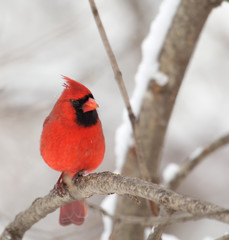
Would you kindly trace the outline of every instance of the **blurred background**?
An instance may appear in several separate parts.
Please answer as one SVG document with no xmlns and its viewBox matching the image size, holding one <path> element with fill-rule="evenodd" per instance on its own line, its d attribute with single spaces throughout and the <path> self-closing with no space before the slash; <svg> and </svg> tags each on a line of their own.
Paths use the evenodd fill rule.
<svg viewBox="0 0 229 240">
<path fill-rule="evenodd" d="M 124 105 L 117 86 L 90 10 L 88 1 L 58 0 L 36 0 L 32 1 L 26 0 L 16 1 L 0 1 L 0 47 L 0 164 L 0 232 L 14 218 L 16 214 L 29 206 L 35 198 L 46 195 L 56 182 L 60 174 L 49 168 L 43 161 L 39 152 L 39 140 L 43 122 L 63 89 L 61 75 L 62 74 L 84 83 L 92 92 L 100 106 L 99 112 L 102 123 L 106 140 L 106 153 L 104 161 L 98 171 L 108 170 L 112 171 L 115 167 L 114 141 L 116 129 L 121 122 Z M 229 4 L 225 3 L 212 12 L 203 31 L 191 63 L 186 74 L 169 127 L 165 144 L 161 172 L 169 162 L 180 163 L 183 159 L 199 146 L 204 146 L 223 134 L 229 131 L 229 109 L 228 105 L 229 97 L 228 93 L 229 87 L 228 75 L 229 71 Z M 97 4 L 106 30 L 119 64 L 130 96 L 134 87 L 134 76 L 141 58 L 141 43 L 148 32 L 150 24 L 158 10 L 161 1 L 155 0 L 108 0 L 99 0 Z M 229 165 L 228 157 L 229 147 L 224 148 L 213 154 L 190 175 L 179 189 L 179 192 L 215 203 L 229 208 L 229 177 L 228 173 Z M 72 226 L 63 228 L 58 223 L 59 210 L 34 225 L 31 230 L 27 232 L 24 239 L 87 239 L 98 239 L 103 229 L 101 217 L 98 213 L 90 211 L 85 224 L 81 227 Z M 228 230 L 228 226 L 214 221 L 203 220 L 193 223 L 177 224 L 168 228 L 167 232 L 175 235 L 181 239 L 203 239 L 207 237 L 218 237 Z M 97 196 L 87 200 L 96 203 L 100 203 L 103 197 Z"/>
</svg>

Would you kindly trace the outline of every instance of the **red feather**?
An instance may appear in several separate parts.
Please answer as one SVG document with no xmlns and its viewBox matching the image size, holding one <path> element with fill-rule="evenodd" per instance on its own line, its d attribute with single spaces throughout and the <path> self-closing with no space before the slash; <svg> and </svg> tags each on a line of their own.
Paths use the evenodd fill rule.
<svg viewBox="0 0 229 240">
<path fill-rule="evenodd" d="M 105 146 L 104 138 L 101 123 L 96 111 L 95 110 L 98 106 L 94 100 L 90 90 L 81 84 L 69 78 L 65 77 L 65 88 L 60 97 L 57 101 L 48 117 L 45 120 L 41 137 L 40 151 L 45 162 L 53 169 L 68 174 L 71 178 L 80 171 L 84 170 L 88 173 L 96 169 L 102 161 L 104 156 Z M 79 225 L 82 224 L 87 213 L 85 205 L 85 201 L 75 201 L 62 207 L 60 213 L 60 222 L 63 226 L 72 223 Z"/>
</svg>

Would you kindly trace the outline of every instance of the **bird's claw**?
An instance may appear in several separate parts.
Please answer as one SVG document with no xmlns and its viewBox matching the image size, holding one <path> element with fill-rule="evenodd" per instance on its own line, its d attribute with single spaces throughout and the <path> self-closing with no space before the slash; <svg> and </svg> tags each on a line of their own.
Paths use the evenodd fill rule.
<svg viewBox="0 0 229 240">
<path fill-rule="evenodd" d="M 66 193 L 64 185 L 65 185 L 63 181 L 63 173 L 62 173 L 59 178 L 57 182 L 54 187 L 55 194 L 56 194 L 61 197 L 63 197 L 65 194 Z"/>
<path fill-rule="evenodd" d="M 73 176 L 72 181 L 74 183 L 76 183 L 76 180 L 81 177 L 83 176 L 86 171 L 87 170 L 82 170 L 78 172 Z"/>
</svg>

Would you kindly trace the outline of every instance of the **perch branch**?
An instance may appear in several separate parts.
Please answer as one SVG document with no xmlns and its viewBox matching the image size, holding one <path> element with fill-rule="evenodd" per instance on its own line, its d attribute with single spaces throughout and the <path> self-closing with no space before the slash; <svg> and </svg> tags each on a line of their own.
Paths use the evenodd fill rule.
<svg viewBox="0 0 229 240">
<path fill-rule="evenodd" d="M 68 184 L 68 188 L 65 189 L 65 195 L 61 197 L 56 194 L 55 190 L 51 190 L 49 194 L 42 198 L 36 199 L 28 209 L 18 214 L 15 218 L 5 229 L 0 238 L 0 240 L 5 240 L 9 239 L 20 240 L 26 231 L 31 228 L 33 224 L 37 222 L 48 214 L 54 211 L 61 206 L 69 202 L 79 199 L 88 198 L 96 194 L 111 194 L 116 193 L 120 195 L 128 194 L 150 200 L 162 205 L 166 208 L 191 214 L 195 216 L 202 215 L 206 215 L 210 214 L 208 218 L 214 219 L 225 223 L 229 223 L 229 214 L 228 210 L 213 204 L 203 201 L 194 199 L 174 192 L 158 185 L 136 178 L 126 177 L 108 172 L 104 172 L 100 173 L 95 173 L 84 176 L 77 179 L 75 184 Z M 214 215 L 216 211 L 221 213 L 217 215 Z"/>
</svg>

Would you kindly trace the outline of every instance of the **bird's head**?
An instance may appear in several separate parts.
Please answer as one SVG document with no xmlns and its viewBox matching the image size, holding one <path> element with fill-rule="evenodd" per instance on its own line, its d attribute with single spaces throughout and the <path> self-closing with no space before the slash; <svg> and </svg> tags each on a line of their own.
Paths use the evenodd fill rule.
<svg viewBox="0 0 229 240">
<path fill-rule="evenodd" d="M 64 86 L 65 88 L 61 96 L 61 100 L 62 104 L 61 108 L 63 113 L 64 117 L 68 117 L 74 114 L 75 119 L 78 124 L 87 127 L 93 125 L 97 122 L 98 117 L 96 109 L 98 106 L 90 90 L 80 83 L 73 80 L 67 77 L 63 76 L 63 77 L 65 81 Z"/>
</svg>

